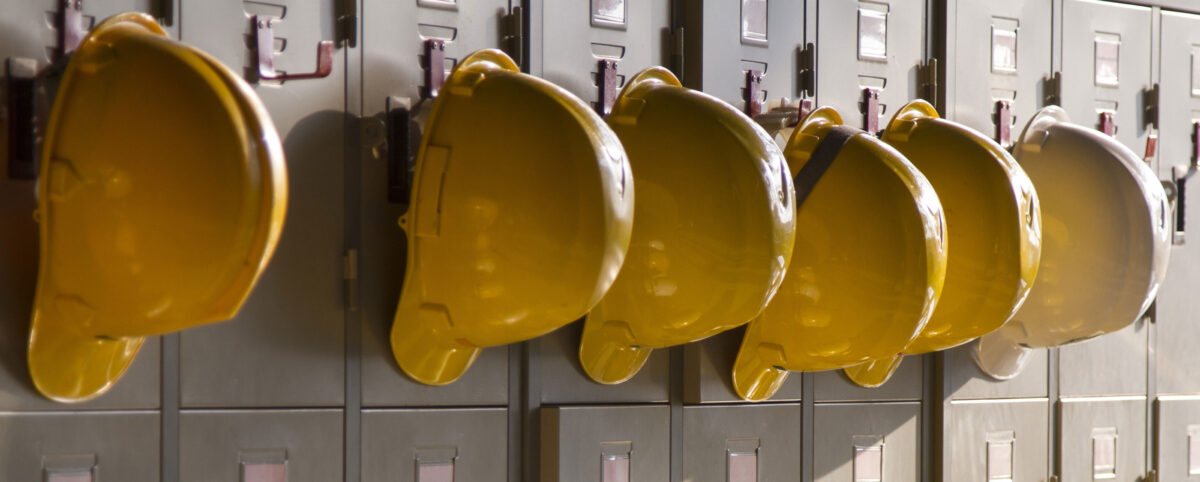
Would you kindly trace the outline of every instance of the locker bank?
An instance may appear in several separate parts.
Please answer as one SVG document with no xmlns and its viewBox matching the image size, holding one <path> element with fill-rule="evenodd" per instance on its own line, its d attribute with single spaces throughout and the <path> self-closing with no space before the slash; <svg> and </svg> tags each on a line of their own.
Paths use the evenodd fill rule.
<svg viewBox="0 0 1200 482">
<path fill-rule="evenodd" d="M 1200 164 L 1200 3 L 1177 0 L 0 0 L 0 482 L 392 482 L 735 482 L 1072 481 L 1183 482 L 1200 479 L 1200 256 L 1187 191 Z"/>
</svg>

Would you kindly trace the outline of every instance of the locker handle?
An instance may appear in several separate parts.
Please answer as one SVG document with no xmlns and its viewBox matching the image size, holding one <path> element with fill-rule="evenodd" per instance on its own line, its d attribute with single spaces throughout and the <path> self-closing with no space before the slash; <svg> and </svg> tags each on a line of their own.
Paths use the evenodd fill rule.
<svg viewBox="0 0 1200 482">
<path fill-rule="evenodd" d="M 65 56 L 75 51 L 78 46 L 86 35 L 87 31 L 84 27 L 83 4 L 83 0 L 66 0 L 63 4 L 63 9 L 60 13 L 60 18 L 61 24 L 59 30 L 59 52 L 60 56 Z"/>
<path fill-rule="evenodd" d="M 426 98 L 436 98 L 445 80 L 445 48 L 444 41 L 440 39 L 426 39 L 423 44 L 423 55 L 422 65 L 424 76 L 424 82 L 421 95 Z"/>
<path fill-rule="evenodd" d="M 863 114 L 863 129 L 873 136 L 879 135 L 879 91 L 873 88 L 864 88 L 862 92 L 862 97 L 861 110 Z"/>
<path fill-rule="evenodd" d="M 1011 135 L 1013 120 L 1011 109 L 1011 102 L 1004 100 L 998 100 L 995 104 L 994 122 L 995 124 L 995 139 L 998 144 L 1005 148 L 1010 148 L 1012 144 Z"/>
<path fill-rule="evenodd" d="M 598 92 L 597 101 L 595 107 L 598 113 L 602 118 L 609 114 L 617 96 L 618 79 L 617 70 L 617 61 L 609 59 L 602 59 L 597 62 L 597 79 Z"/>
<path fill-rule="evenodd" d="M 1116 130 L 1115 117 L 1115 113 L 1106 111 L 1099 113 L 1099 125 L 1098 130 L 1111 137 L 1115 135 Z"/>
<path fill-rule="evenodd" d="M 316 70 L 312 72 L 293 74 L 277 72 L 274 65 L 274 43 L 273 22 L 277 19 L 267 16 L 254 15 L 252 19 L 256 34 L 255 51 L 257 62 L 257 75 L 259 80 L 270 80 L 281 81 L 322 78 L 326 77 L 332 73 L 334 45 L 332 41 L 322 41 L 318 43 L 317 48 Z"/>
<path fill-rule="evenodd" d="M 745 70 L 745 80 L 743 92 L 744 107 L 744 111 L 749 117 L 753 118 L 761 114 L 763 110 L 762 94 L 761 85 L 763 78 L 763 72 L 755 69 Z"/>
</svg>

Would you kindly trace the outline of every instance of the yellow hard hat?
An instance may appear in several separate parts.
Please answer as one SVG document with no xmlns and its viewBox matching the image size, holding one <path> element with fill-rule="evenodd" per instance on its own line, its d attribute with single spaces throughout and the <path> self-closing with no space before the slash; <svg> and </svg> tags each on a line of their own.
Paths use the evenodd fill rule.
<svg viewBox="0 0 1200 482">
<path fill-rule="evenodd" d="M 630 155 L 639 196 L 629 257 L 608 294 L 586 318 L 579 355 L 584 370 L 595 382 L 616 384 L 635 376 L 653 349 L 695 341 L 744 324 L 760 312 L 778 288 L 791 258 L 795 230 L 794 203 L 787 165 L 778 147 L 762 128 L 736 109 L 704 93 L 684 88 L 669 71 L 658 67 L 644 70 L 629 81 L 617 99 L 609 121 Z"/>
<path fill-rule="evenodd" d="M 450 75 L 433 104 L 417 160 L 410 209 L 399 221 L 409 236 L 405 279 L 391 334 L 392 351 L 401 369 L 418 382 L 438 386 L 455 381 L 468 369 L 482 347 L 507 344 L 540 336 L 582 317 L 599 301 L 618 273 L 628 247 L 633 217 L 634 186 L 625 153 L 618 138 L 582 100 L 545 81 L 521 72 L 509 57 L 497 50 L 481 50 L 464 58 Z"/>
<path fill-rule="evenodd" d="M 965 126 L 940 118 L 931 104 L 917 99 L 902 108 L 895 114 L 881 138 L 905 156 L 924 174 L 936 191 L 946 213 L 948 238 L 953 244 L 953 254 L 948 257 L 945 285 L 932 316 L 918 337 L 904 350 L 904 354 L 923 354 L 954 347 L 993 331 L 1007 322 L 1022 303 L 1033 284 L 1041 252 L 1041 221 L 1036 192 L 1030 179 L 1008 152 L 992 140 Z M 899 365 L 900 357 L 889 357 L 845 369 L 847 376 L 858 385 L 871 387 L 884 384 Z"/>
<path fill-rule="evenodd" d="M 1014 149 L 1015 157 L 1038 189 L 1044 222 L 1043 251 L 1038 277 L 1027 300 L 1006 326 L 980 339 L 974 357 L 983 371 L 998 379 L 1008 379 L 1019 373 L 1031 348 L 1051 347 L 1085 340 L 1121 329 L 1135 322 L 1150 306 L 1166 271 L 1170 249 L 1167 197 L 1156 175 L 1137 154 L 1116 140 L 1098 131 L 1071 123 L 1061 107 L 1045 107 L 1029 121 Z"/>
<path fill-rule="evenodd" d="M 816 109 L 793 131 L 784 151 L 794 176 L 797 205 L 797 233 L 793 260 L 781 288 L 764 312 L 749 325 L 733 368 L 733 384 L 739 396 L 750 401 L 768 399 L 784 381 L 789 371 L 815 371 L 841 368 L 879 359 L 898 356 L 925 325 L 940 294 L 946 271 L 947 247 L 942 206 L 930 183 L 905 157 L 890 146 L 862 131 L 844 125 L 840 116 L 831 107 Z"/>
<path fill-rule="evenodd" d="M 121 14 L 105 20 L 87 36 L 69 61 L 48 124 L 39 182 L 40 264 L 27 359 L 34 384 L 46 397 L 63 402 L 86 401 L 107 391 L 130 365 L 145 337 L 233 318 L 272 255 L 283 225 L 287 193 L 286 173 L 280 140 L 265 110 L 245 82 L 202 52 L 169 39 L 151 17 L 141 14 Z"/>
</svg>

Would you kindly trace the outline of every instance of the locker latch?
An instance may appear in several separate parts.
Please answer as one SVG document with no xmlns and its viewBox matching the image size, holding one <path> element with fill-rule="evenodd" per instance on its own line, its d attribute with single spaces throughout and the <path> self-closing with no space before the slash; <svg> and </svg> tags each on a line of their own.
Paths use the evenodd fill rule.
<svg viewBox="0 0 1200 482">
<path fill-rule="evenodd" d="M 918 74 L 920 78 L 921 97 L 933 105 L 937 105 L 938 85 L 938 62 L 936 58 L 930 58 L 918 66 Z"/>
<path fill-rule="evenodd" d="M 878 135 L 879 131 L 879 94 L 877 90 L 873 88 L 864 88 L 862 101 L 860 107 L 863 114 L 863 129 L 872 135 Z"/>
<path fill-rule="evenodd" d="M 811 96 L 815 95 L 815 87 L 816 83 L 815 70 L 815 48 L 814 44 L 810 42 L 805 44 L 800 52 L 799 81 L 801 91 L 807 96 Z"/>
<path fill-rule="evenodd" d="M 83 5 L 83 0 L 65 0 L 61 14 L 61 22 L 59 32 L 59 38 L 60 42 L 59 49 L 60 56 L 64 56 L 75 51 L 78 46 L 86 35 L 87 31 L 84 25 Z"/>
<path fill-rule="evenodd" d="M 995 126 L 995 139 L 1003 148 L 1011 148 L 1011 134 L 1013 119 L 1011 111 L 1011 102 L 1004 100 L 998 100 L 995 104 L 994 120 Z"/>
<path fill-rule="evenodd" d="M 1044 81 L 1044 105 L 1061 105 L 1061 100 L 1062 74 L 1059 72 L 1054 72 L 1051 76 Z"/>
<path fill-rule="evenodd" d="M 520 6 L 513 6 L 510 11 L 502 17 L 501 21 L 502 43 L 503 49 L 514 61 L 518 66 L 524 66 L 523 57 L 524 38 L 523 11 Z"/>
<path fill-rule="evenodd" d="M 1104 112 L 1100 112 L 1099 117 L 1099 124 L 1098 129 L 1105 134 L 1109 136 L 1114 136 L 1116 131 L 1115 116 L 1113 112 L 1106 111 Z"/>
<path fill-rule="evenodd" d="M 761 85 L 763 77 L 763 73 L 759 70 L 752 69 L 745 71 L 745 83 L 743 91 L 744 108 L 744 112 L 752 118 L 762 114 L 763 108 Z"/>
<path fill-rule="evenodd" d="M 421 94 L 424 98 L 436 98 L 445 80 L 445 58 L 444 41 L 440 39 L 426 39 L 423 44 L 423 54 L 422 66 L 424 74 L 424 83 Z"/>
<path fill-rule="evenodd" d="M 595 107 L 599 115 L 603 117 L 609 114 L 617 96 L 618 79 L 617 70 L 617 61 L 609 59 L 600 59 L 597 64 L 597 71 L 596 76 L 598 91 L 597 101 Z"/>
<path fill-rule="evenodd" d="M 273 24 L 276 19 L 268 16 L 251 16 L 255 30 L 256 40 L 254 49 L 257 60 L 257 75 L 259 80 L 269 80 L 280 81 L 323 78 L 331 74 L 333 65 L 333 55 L 334 45 L 332 41 L 320 41 L 317 47 L 316 70 L 308 73 L 293 74 L 277 72 L 274 65 L 274 49 L 275 37 L 273 31 Z"/>
</svg>

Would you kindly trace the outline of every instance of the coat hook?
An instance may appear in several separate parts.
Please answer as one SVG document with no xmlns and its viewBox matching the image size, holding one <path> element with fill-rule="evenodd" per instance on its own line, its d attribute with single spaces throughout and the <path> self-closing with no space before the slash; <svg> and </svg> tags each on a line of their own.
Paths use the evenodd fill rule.
<svg viewBox="0 0 1200 482">
<path fill-rule="evenodd" d="M 298 74 L 277 73 L 274 66 L 274 36 L 272 26 L 274 19 L 270 17 L 254 15 L 252 19 L 256 34 L 256 41 L 255 45 L 257 60 L 257 73 L 260 80 L 276 80 L 281 81 L 320 78 L 327 77 L 332 71 L 334 45 L 332 41 L 321 41 L 317 47 L 317 67 L 315 72 Z"/>
</svg>

